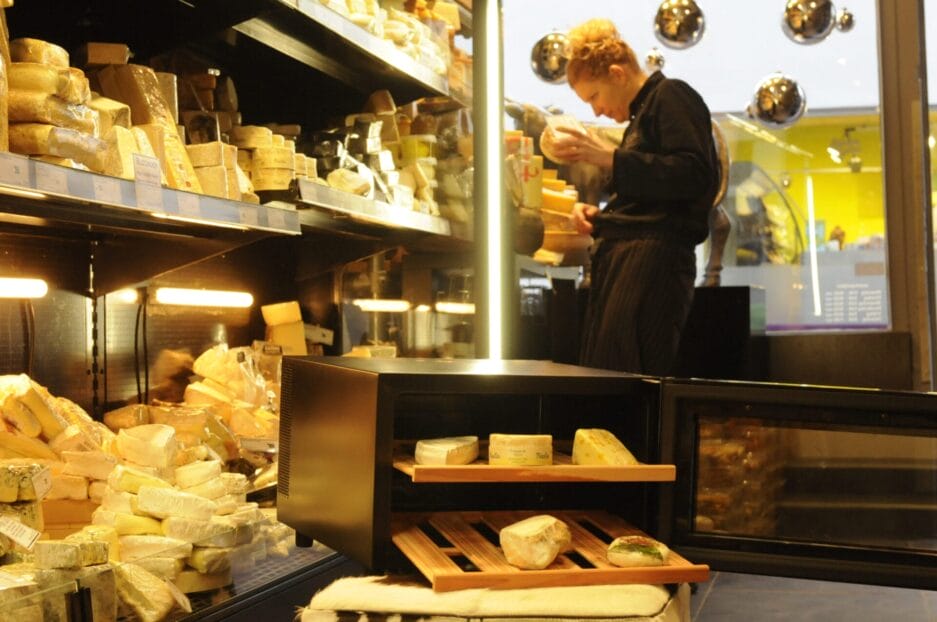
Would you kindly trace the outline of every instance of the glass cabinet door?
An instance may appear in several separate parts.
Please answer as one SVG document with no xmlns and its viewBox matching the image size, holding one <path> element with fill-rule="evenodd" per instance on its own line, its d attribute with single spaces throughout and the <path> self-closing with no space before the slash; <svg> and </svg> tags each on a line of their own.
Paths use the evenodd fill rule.
<svg viewBox="0 0 937 622">
<path fill-rule="evenodd" d="M 937 396 L 932 395 L 771 384 L 674 382 L 664 383 L 661 408 L 663 462 L 675 461 L 678 481 L 662 498 L 661 529 L 664 538 L 683 554 L 718 569 L 927 588 L 937 588 Z"/>
</svg>

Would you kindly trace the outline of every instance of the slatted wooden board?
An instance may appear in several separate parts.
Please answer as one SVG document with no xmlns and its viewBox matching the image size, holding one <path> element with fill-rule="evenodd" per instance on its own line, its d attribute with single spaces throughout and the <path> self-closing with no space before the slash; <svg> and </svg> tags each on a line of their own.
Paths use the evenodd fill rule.
<svg viewBox="0 0 937 622">
<path fill-rule="evenodd" d="M 675 480 L 676 473 L 674 465 L 644 464 L 625 466 L 585 465 L 572 464 L 571 455 L 554 452 L 554 464 L 546 466 L 524 466 L 490 465 L 483 459 L 468 465 L 417 465 L 412 454 L 398 453 L 394 459 L 394 468 L 410 476 L 414 483 L 521 482 L 564 482 L 587 481 L 628 482 L 669 482 Z"/>
<path fill-rule="evenodd" d="M 621 568 L 610 564 L 605 557 L 608 544 L 616 537 L 643 533 L 616 516 L 600 511 L 571 511 L 527 512 L 494 511 L 487 512 L 398 513 L 392 518 L 392 540 L 429 581 L 437 592 L 474 588 L 510 589 L 515 588 L 637 583 L 654 584 L 708 581 L 709 566 L 693 564 L 672 550 L 665 565 L 654 567 Z M 508 564 L 497 544 L 499 529 L 530 516 L 545 513 L 565 521 L 572 534 L 571 550 L 562 554 L 545 570 L 522 570 Z"/>
</svg>

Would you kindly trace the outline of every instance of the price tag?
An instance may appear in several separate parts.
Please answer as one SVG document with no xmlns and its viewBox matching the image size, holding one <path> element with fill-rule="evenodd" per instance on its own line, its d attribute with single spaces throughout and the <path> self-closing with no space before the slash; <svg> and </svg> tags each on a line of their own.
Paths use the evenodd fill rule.
<svg viewBox="0 0 937 622">
<path fill-rule="evenodd" d="M 178 215 L 183 217 L 196 219 L 201 218 L 200 201 L 199 197 L 193 194 L 181 192 L 177 194 Z"/>
<path fill-rule="evenodd" d="M 161 173 L 158 159 L 138 154 L 133 154 L 133 160 L 135 176 L 135 189 L 137 206 L 142 209 L 159 212 L 163 211 L 163 206 L 161 180 Z"/>
<path fill-rule="evenodd" d="M 68 195 L 67 172 L 66 168 L 50 164 L 36 163 L 36 188 L 53 193 L 65 195 Z"/>
<path fill-rule="evenodd" d="M 0 153 L 0 183 L 29 187 L 29 175 L 28 160 L 22 157 L 19 157 L 5 153 Z"/>
<path fill-rule="evenodd" d="M 262 453 L 277 453 L 278 449 L 278 445 L 277 441 L 269 439 L 256 438 L 240 437 L 241 445 L 245 450 Z"/>
<path fill-rule="evenodd" d="M 52 486 L 52 481 L 51 470 L 48 468 L 44 468 L 33 476 L 32 481 L 37 499 L 41 500 L 46 497 Z"/>
<path fill-rule="evenodd" d="M 268 208 L 267 212 L 268 224 L 270 228 L 285 229 L 286 227 L 286 217 L 283 210 L 276 208 Z"/>
<path fill-rule="evenodd" d="M 96 175 L 93 180 L 93 187 L 94 197 L 98 202 L 115 205 L 122 204 L 121 186 L 119 180 L 114 178 L 100 175 Z"/>
<path fill-rule="evenodd" d="M 10 516 L 0 516 L 0 534 L 4 535 L 28 550 L 31 550 L 34 544 L 40 535 L 40 532 L 35 530 L 19 521 L 18 519 Z"/>
<path fill-rule="evenodd" d="M 239 206 L 239 222 L 244 225 L 251 226 L 258 226 L 259 224 L 258 209 L 252 206 Z"/>
</svg>

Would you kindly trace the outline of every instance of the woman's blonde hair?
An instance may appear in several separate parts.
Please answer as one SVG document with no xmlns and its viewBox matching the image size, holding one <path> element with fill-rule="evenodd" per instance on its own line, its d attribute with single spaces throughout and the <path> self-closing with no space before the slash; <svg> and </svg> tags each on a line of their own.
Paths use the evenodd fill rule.
<svg viewBox="0 0 937 622">
<path fill-rule="evenodd" d="M 569 59 L 567 67 L 567 79 L 572 84 L 585 75 L 590 78 L 599 78 L 607 76 L 610 64 L 625 65 L 632 69 L 640 69 L 635 53 L 629 45 L 621 38 L 615 25 L 609 19 L 592 19 L 568 31 L 567 36 L 569 43 Z"/>
</svg>

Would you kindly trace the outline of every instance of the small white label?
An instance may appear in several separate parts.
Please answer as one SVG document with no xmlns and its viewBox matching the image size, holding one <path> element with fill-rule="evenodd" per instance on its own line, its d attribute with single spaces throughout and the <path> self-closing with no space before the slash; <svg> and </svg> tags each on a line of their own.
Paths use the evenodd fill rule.
<svg viewBox="0 0 937 622">
<path fill-rule="evenodd" d="M 243 448 L 248 451 L 263 453 L 277 453 L 278 443 L 274 440 L 258 438 L 253 438 L 241 437 L 240 443 Z"/>
<path fill-rule="evenodd" d="M 52 193 L 64 195 L 68 195 L 67 173 L 67 169 L 53 164 L 36 163 L 36 188 L 42 190 Z"/>
<path fill-rule="evenodd" d="M 256 207 L 250 206 L 239 206 L 239 222 L 244 225 L 251 226 L 259 226 L 258 210 Z"/>
<path fill-rule="evenodd" d="M 19 521 L 19 519 L 9 516 L 0 516 L 0 534 L 4 535 L 28 550 L 31 550 L 34 544 L 40 535 L 40 532 L 35 530 Z"/>
<path fill-rule="evenodd" d="M 93 190 L 95 200 L 101 203 L 113 205 L 122 205 L 121 186 L 119 180 L 111 177 L 100 175 L 95 175 L 93 182 Z"/>
<path fill-rule="evenodd" d="M 5 153 L 0 153 L 0 183 L 29 187 L 29 178 L 28 159 Z"/>
<path fill-rule="evenodd" d="M 159 212 L 163 210 L 163 206 L 160 168 L 158 159 L 138 154 L 133 154 L 137 206 L 142 209 Z"/>
<path fill-rule="evenodd" d="M 276 208 L 268 208 L 267 214 L 268 224 L 270 228 L 285 229 L 286 227 L 286 218 L 283 210 Z"/>
<path fill-rule="evenodd" d="M 170 581 L 165 581 L 164 583 L 169 589 L 173 597 L 179 605 L 182 610 L 187 613 L 192 613 L 192 607 L 189 598 L 175 585 Z"/>
<path fill-rule="evenodd" d="M 44 468 L 33 476 L 32 481 L 37 499 L 41 500 L 46 497 L 52 486 L 52 479 L 51 470 L 48 468 Z"/>
<path fill-rule="evenodd" d="M 176 194 L 178 209 L 178 216 L 196 219 L 201 217 L 200 200 L 198 196 L 188 193 L 181 192 Z"/>
</svg>

